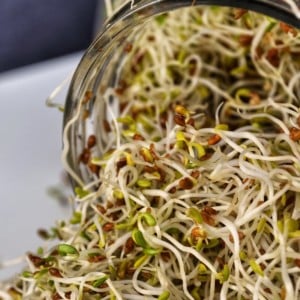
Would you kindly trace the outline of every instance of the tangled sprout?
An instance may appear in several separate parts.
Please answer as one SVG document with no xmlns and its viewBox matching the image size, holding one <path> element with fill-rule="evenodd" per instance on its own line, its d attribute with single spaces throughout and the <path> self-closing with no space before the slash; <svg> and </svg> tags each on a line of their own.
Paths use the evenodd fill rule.
<svg viewBox="0 0 300 300">
<path fill-rule="evenodd" d="M 47 239 L 56 238 L 56 244 L 35 254 L 31 253 L 27 256 L 28 267 L 23 273 L 3 287 L 0 299 L 119 299 L 137 300 L 148 299 L 195 299 L 300 299 L 300 110 L 300 36 L 298 30 L 286 24 L 256 13 L 242 10 L 216 7 L 192 7 L 156 16 L 125 43 L 115 85 L 93 95 L 89 90 L 82 100 L 75 118 L 86 123 L 92 116 L 86 116 L 86 108 L 91 98 L 95 95 L 93 129 L 79 137 L 85 143 L 78 162 L 87 175 L 88 184 L 75 187 L 74 210 L 71 220 L 58 222 L 54 229 L 40 232 Z M 114 10 L 112 3 L 106 0 L 110 12 Z M 66 169 L 69 164 L 64 156 Z"/>
</svg>

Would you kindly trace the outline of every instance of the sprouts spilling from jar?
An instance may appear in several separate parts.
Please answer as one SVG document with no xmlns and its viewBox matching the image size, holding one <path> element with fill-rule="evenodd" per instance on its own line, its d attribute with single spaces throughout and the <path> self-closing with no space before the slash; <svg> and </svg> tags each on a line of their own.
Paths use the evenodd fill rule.
<svg viewBox="0 0 300 300">
<path fill-rule="evenodd" d="M 121 62 L 117 71 L 116 85 L 94 95 L 88 90 L 76 115 L 76 121 L 85 122 L 90 118 L 86 109 L 91 98 L 96 98 L 93 109 L 94 129 L 81 136 L 84 146 L 78 160 L 89 179 L 89 184 L 75 187 L 74 212 L 70 220 L 58 222 L 54 229 L 39 232 L 47 239 L 58 238 L 57 246 L 27 256 L 28 268 L 12 282 L 8 283 L 0 294 L 0 299 L 111 299 L 141 300 L 146 299 L 173 300 L 228 299 L 300 299 L 300 39 L 299 31 L 286 24 L 256 13 L 239 9 L 212 7 L 192 7 L 157 16 L 148 23 L 141 32 L 137 32 L 135 40 L 125 43 Z M 70 127 L 66 126 L 65 138 Z"/>
</svg>

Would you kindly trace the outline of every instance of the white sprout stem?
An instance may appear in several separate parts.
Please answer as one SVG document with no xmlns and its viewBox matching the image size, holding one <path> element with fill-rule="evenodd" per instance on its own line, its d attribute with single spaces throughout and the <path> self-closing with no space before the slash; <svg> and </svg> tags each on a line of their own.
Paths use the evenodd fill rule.
<svg viewBox="0 0 300 300">
<path fill-rule="evenodd" d="M 180 268 L 180 276 L 183 282 L 183 290 L 188 299 L 194 300 L 193 299 L 187 288 L 186 274 L 185 273 L 184 268 L 184 264 L 181 256 L 179 251 L 173 246 L 170 244 L 166 242 L 153 237 L 152 239 L 154 243 L 155 243 L 160 246 L 164 247 L 167 249 L 171 250 L 172 252 L 176 257 Z M 164 233 L 163 235 L 165 237 L 166 237 Z"/>
</svg>

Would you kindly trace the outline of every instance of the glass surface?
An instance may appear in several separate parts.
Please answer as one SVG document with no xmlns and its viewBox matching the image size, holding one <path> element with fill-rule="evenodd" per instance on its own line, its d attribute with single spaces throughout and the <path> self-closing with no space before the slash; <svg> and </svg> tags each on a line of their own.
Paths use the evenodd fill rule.
<svg viewBox="0 0 300 300">
<path fill-rule="evenodd" d="M 133 30 L 137 30 L 151 17 L 161 13 L 193 5 L 214 5 L 234 7 L 247 9 L 262 13 L 285 22 L 295 27 L 300 28 L 300 20 L 291 12 L 291 7 L 281 0 L 253 0 L 249 1 L 241 0 L 200 0 L 196 1 L 186 0 L 179 1 L 169 0 L 136 0 L 132 7 L 131 2 L 126 4 L 117 11 L 105 24 L 102 30 L 84 55 L 75 73 L 71 84 L 66 102 L 66 107 L 64 117 L 64 126 L 75 115 L 79 104 L 79 99 L 82 99 L 87 91 L 92 91 L 94 95 L 99 88 L 104 88 L 114 83 L 114 72 L 121 59 L 116 59 L 116 54 L 123 46 L 125 39 L 128 43 L 128 38 Z M 68 139 L 70 146 L 68 150 L 68 160 L 72 170 L 78 177 L 73 184 L 76 185 L 89 182 L 88 175 L 85 170 L 80 169 L 78 162 L 78 158 L 84 146 L 84 142 L 81 138 L 86 129 L 87 125 L 76 121 L 70 127 L 68 133 Z M 90 114 L 93 112 L 93 104 L 96 99 L 92 99 L 87 107 Z M 299 6 L 299 1 L 295 0 L 294 3 Z"/>
</svg>

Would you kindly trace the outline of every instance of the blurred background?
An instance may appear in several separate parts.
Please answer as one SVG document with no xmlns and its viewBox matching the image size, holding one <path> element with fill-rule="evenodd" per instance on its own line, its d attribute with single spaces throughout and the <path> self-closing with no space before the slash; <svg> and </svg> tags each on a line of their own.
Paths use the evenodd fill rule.
<svg viewBox="0 0 300 300">
<path fill-rule="evenodd" d="M 78 51 L 86 48 L 91 41 L 96 30 L 95 24 L 99 24 L 99 19 L 102 13 L 101 8 L 103 0 L 49 0 L 45 1 L 37 0 L 0 0 L 0 72 L 55 57 Z"/>
<path fill-rule="evenodd" d="M 66 78 L 70 78 L 81 58 L 84 51 L 92 40 L 104 17 L 103 0 L 0 0 L 0 110 L 1 114 L 0 125 L 0 281 L 22 270 L 19 265 L 11 268 L 3 268 L 7 261 L 23 255 L 28 251 L 35 252 L 38 247 L 44 243 L 37 235 L 37 229 L 42 228 L 49 229 L 55 225 L 55 221 L 69 218 L 71 214 L 70 205 L 66 205 L 71 194 L 64 182 L 63 169 L 61 161 L 62 139 L 62 122 L 63 114 L 56 109 L 48 108 L 45 103 L 46 99 L 56 87 L 60 85 Z M 67 84 L 56 100 L 63 104 L 67 88 Z"/>
</svg>

